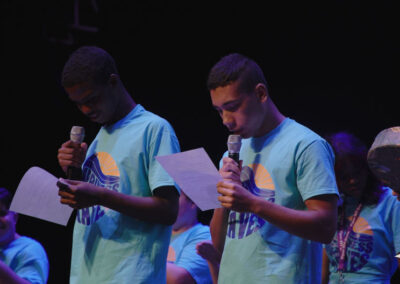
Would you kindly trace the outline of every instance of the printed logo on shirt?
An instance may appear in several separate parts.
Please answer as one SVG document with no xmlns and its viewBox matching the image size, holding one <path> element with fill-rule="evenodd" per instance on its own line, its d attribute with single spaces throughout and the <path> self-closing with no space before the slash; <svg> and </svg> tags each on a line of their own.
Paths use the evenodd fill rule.
<svg viewBox="0 0 400 284">
<path fill-rule="evenodd" d="M 170 245 L 168 250 L 167 261 L 170 262 L 175 262 L 176 260 L 176 253 L 174 248 Z"/>
<path fill-rule="evenodd" d="M 275 200 L 275 186 L 269 172 L 260 164 L 252 164 L 242 168 L 241 179 L 243 186 L 252 193 L 258 196 L 263 197 L 269 201 L 274 202 Z M 252 213 L 242 213 L 231 211 L 228 220 L 227 237 L 234 239 L 241 239 L 246 237 L 257 231 L 265 224 L 265 220 Z"/>
<path fill-rule="evenodd" d="M 350 233 L 347 243 L 345 267 L 344 270 L 346 272 L 356 272 L 360 270 L 368 261 L 373 248 L 373 232 L 368 222 L 363 218 L 359 217 L 355 223 L 353 229 Z M 330 244 L 326 246 L 326 251 L 330 259 L 332 264 L 337 270 L 339 259 L 339 251 L 337 233 L 334 238 Z M 345 229 L 351 221 L 352 217 L 349 217 L 346 221 Z"/>
<path fill-rule="evenodd" d="M 83 169 L 83 176 L 84 180 L 88 182 L 97 186 L 105 187 L 111 190 L 117 191 L 119 187 L 120 181 L 120 174 L 117 166 L 113 158 L 108 153 L 104 152 L 98 152 L 86 160 Z M 84 225 L 90 225 L 94 223 L 105 214 L 108 208 L 96 205 L 91 207 L 78 210 L 76 218 L 78 222 Z"/>
</svg>

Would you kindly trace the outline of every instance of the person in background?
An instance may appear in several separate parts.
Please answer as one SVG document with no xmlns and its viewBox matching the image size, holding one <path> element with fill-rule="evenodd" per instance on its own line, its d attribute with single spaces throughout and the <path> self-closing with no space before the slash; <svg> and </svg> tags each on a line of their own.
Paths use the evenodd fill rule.
<svg viewBox="0 0 400 284">
<path fill-rule="evenodd" d="M 18 218 L 18 214 L 8 209 L 11 203 L 11 194 L 6 188 L 0 187 L 0 283 L 9 284 L 42 284 L 47 283 L 49 271 L 49 264 L 46 252 L 42 245 L 37 241 L 26 236 L 19 235 L 16 231 L 16 226 Z"/>
<path fill-rule="evenodd" d="M 228 157 L 228 152 L 224 154 L 220 164 L 220 173 L 224 181 L 217 183 L 218 198 L 223 208 L 215 209 L 210 225 L 213 244 L 222 255 L 218 279 L 218 283 L 318 283 L 321 279 L 322 243 L 330 243 L 336 230 L 337 206 L 338 193 L 334 173 L 334 157 L 332 149 L 324 139 L 308 128 L 281 113 L 271 98 L 263 71 L 255 61 L 238 53 L 234 53 L 223 57 L 210 69 L 207 84 L 213 106 L 220 115 L 222 122 L 230 132 L 242 137 L 239 163 Z"/>
<path fill-rule="evenodd" d="M 399 264 L 399 259 L 395 258 L 396 253 L 400 252 L 400 204 L 392 194 L 392 189 L 383 186 L 372 173 L 367 162 L 367 147 L 359 138 L 348 132 L 343 131 L 330 134 L 326 136 L 326 140 L 332 145 L 336 156 L 335 169 L 337 183 L 342 201 L 338 209 L 338 228 L 332 242 L 324 246 L 322 283 L 374 283 L 378 284 L 389 283 Z"/>
<path fill-rule="evenodd" d="M 70 284 L 95 283 L 119 284 L 166 283 L 166 262 L 172 227 L 178 213 L 179 191 L 175 186 L 174 181 L 156 160 L 155 156 L 172 154 L 180 151 L 178 140 L 172 127 L 167 120 L 147 110 L 141 105 L 135 102 L 121 80 L 113 57 L 103 49 L 95 46 L 83 46 L 72 53 L 64 66 L 62 74 L 62 84 L 70 100 L 75 103 L 79 110 L 91 120 L 101 125 L 97 135 L 88 148 L 85 142 L 80 144 L 70 141 L 64 142 L 58 152 L 58 163 L 67 174 L 69 166 L 81 169 L 83 180 L 58 179 L 60 202 L 78 210 L 74 227 L 70 277 Z"/>
<path fill-rule="evenodd" d="M 179 211 L 177 219 L 172 228 L 172 236 L 167 259 L 167 284 L 183 283 L 187 284 L 191 283 L 204 284 L 211 284 L 212 280 L 207 262 L 196 252 L 196 245 L 200 242 L 206 240 L 211 240 L 211 237 L 209 227 L 199 222 L 198 217 L 199 208 L 181 189 L 181 194 L 179 200 Z"/>
</svg>

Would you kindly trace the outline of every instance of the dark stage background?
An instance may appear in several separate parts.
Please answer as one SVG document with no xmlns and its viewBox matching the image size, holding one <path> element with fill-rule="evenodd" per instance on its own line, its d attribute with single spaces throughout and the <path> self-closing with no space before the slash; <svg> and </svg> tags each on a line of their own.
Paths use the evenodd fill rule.
<svg viewBox="0 0 400 284">
<path fill-rule="evenodd" d="M 348 130 L 360 136 L 369 146 L 380 130 L 398 125 L 398 78 L 394 76 L 397 69 L 399 17 L 393 1 L 272 1 L 243 1 L 239 4 L 229 1 L 80 1 L 20 1 L 2 0 L 0 8 L 1 18 L 1 142 L 0 185 L 14 191 L 23 175 L 32 166 L 40 166 L 58 177 L 63 175 L 57 164 L 57 148 L 68 139 L 71 125 L 83 125 L 87 131 L 86 142 L 92 140 L 99 127 L 86 119 L 67 98 L 60 85 L 60 73 L 67 56 L 79 46 L 87 44 L 97 45 L 108 50 L 116 60 L 122 79 L 136 101 L 171 122 L 180 140 L 182 151 L 204 146 L 216 166 L 226 146 L 227 132 L 222 125 L 217 113 L 212 107 L 205 84 L 208 71 L 220 57 L 231 52 L 240 52 L 255 59 L 263 68 L 271 87 L 271 96 L 283 113 L 323 135 L 329 131 Z M 38 239 L 45 247 L 51 263 L 49 283 L 68 283 L 72 222 L 65 227 L 21 215 L 18 226 L 19 233 Z M 208 222 L 211 212 L 203 212 L 202 221 Z"/>
</svg>

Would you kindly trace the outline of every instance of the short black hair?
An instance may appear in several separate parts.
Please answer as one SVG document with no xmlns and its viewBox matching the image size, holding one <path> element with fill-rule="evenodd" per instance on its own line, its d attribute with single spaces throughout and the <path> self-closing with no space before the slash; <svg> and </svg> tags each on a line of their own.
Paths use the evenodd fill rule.
<svg viewBox="0 0 400 284">
<path fill-rule="evenodd" d="M 239 90 L 247 93 L 252 92 L 257 84 L 262 83 L 268 88 L 269 88 L 263 72 L 259 65 L 253 60 L 248 57 L 238 53 L 231 53 L 221 58 L 211 69 L 208 76 L 207 85 L 208 91 L 213 90 L 219 87 L 223 87 L 232 84 L 240 79 Z"/>
<path fill-rule="evenodd" d="M 69 87 L 86 82 L 98 84 L 106 84 L 111 74 L 118 74 L 116 64 L 112 56 L 105 50 L 96 46 L 84 46 L 79 48 L 71 54 L 64 66 L 62 73 L 61 83 L 63 87 Z"/>
</svg>

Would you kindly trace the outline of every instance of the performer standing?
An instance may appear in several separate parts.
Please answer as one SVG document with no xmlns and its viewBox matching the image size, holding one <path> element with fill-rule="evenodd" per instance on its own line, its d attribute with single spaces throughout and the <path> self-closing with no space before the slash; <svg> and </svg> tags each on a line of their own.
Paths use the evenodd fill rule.
<svg viewBox="0 0 400 284">
<path fill-rule="evenodd" d="M 60 179 L 59 188 L 62 203 L 78 209 L 74 228 L 70 278 L 70 283 L 166 283 L 166 261 L 171 233 L 171 226 L 177 218 L 179 193 L 172 179 L 155 159 L 155 156 L 180 152 L 178 140 L 172 127 L 166 120 L 148 111 L 141 104 L 136 104 L 121 82 L 114 60 L 109 53 L 99 47 L 85 46 L 75 51 L 66 62 L 62 74 L 62 84 L 70 98 L 85 115 L 102 126 L 88 149 L 86 143 L 77 145 L 70 141 L 65 142 L 58 151 L 58 162 L 66 173 L 69 166 L 82 167 L 84 181 L 68 180 Z"/>
<path fill-rule="evenodd" d="M 207 84 L 214 108 L 219 112 L 223 123 L 231 132 L 242 136 L 242 146 L 240 152 L 241 163 L 237 163 L 225 154 L 221 164 L 220 172 L 224 180 L 217 185 L 217 189 L 220 194 L 219 200 L 223 208 L 215 209 L 211 222 L 211 231 L 213 243 L 222 254 L 218 283 L 319 283 L 321 275 L 322 243 L 329 243 L 333 237 L 336 227 L 338 193 L 334 173 L 334 158 L 332 150 L 328 143 L 313 131 L 282 114 L 273 102 L 267 88 L 267 82 L 261 69 L 256 62 L 239 54 L 229 54 L 216 63 L 210 71 Z"/>
<path fill-rule="evenodd" d="M 338 186 L 343 202 L 339 208 L 338 229 L 331 243 L 325 246 L 324 252 L 323 283 L 391 283 L 391 278 L 399 264 L 395 256 L 400 250 L 400 204 L 392 194 L 392 190 L 387 187 L 383 187 L 370 170 L 367 163 L 367 148 L 360 139 L 347 132 L 337 132 L 326 137 L 333 147 L 336 157 L 335 171 Z"/>
</svg>

